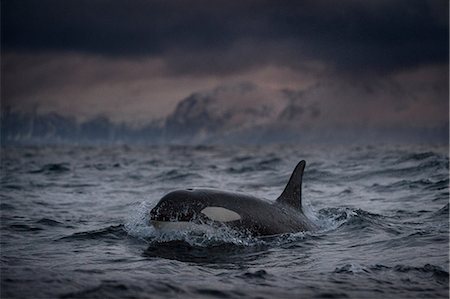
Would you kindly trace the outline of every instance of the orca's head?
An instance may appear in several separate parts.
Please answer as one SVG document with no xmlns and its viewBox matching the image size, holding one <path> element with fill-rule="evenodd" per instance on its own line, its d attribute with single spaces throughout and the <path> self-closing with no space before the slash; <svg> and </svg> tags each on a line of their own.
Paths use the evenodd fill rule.
<svg viewBox="0 0 450 299">
<path fill-rule="evenodd" d="M 150 219 L 153 224 L 164 222 L 184 222 L 203 223 L 211 221 L 226 222 L 242 219 L 240 215 L 233 211 L 220 206 L 214 201 L 213 197 L 200 190 L 187 189 L 185 190 L 179 190 L 171 192 L 164 196 L 150 212 Z"/>
<path fill-rule="evenodd" d="M 171 192 L 164 196 L 150 212 L 150 220 L 155 221 L 167 222 L 188 221 L 206 220 L 201 212 L 205 207 L 204 200 L 191 189 L 184 190 L 179 190 Z"/>
</svg>

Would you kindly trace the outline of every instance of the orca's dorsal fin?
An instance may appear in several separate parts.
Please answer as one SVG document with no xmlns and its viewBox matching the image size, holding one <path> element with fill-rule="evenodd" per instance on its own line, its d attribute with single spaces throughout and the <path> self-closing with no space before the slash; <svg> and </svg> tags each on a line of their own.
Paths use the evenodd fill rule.
<svg viewBox="0 0 450 299">
<path fill-rule="evenodd" d="M 302 198 L 301 194 L 302 192 L 302 180 L 306 162 L 303 160 L 298 163 L 291 176 L 284 190 L 281 194 L 276 201 L 282 203 L 289 205 L 297 209 L 302 210 L 302 202 L 301 204 Z"/>
</svg>

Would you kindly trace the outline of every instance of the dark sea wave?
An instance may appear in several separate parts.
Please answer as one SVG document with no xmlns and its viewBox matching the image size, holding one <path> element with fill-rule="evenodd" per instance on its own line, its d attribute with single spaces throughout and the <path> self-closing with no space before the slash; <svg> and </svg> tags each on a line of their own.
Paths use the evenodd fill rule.
<svg viewBox="0 0 450 299">
<path fill-rule="evenodd" d="M 1 151 L 1 260 L 1 298 L 330 298 L 449 298 L 449 163 L 447 146 L 379 146 L 336 148 L 281 146 L 262 147 L 176 146 L 162 147 L 112 146 L 108 147 L 48 147 L 6 148 Z M 149 211 L 165 193 L 177 188 L 194 187 L 208 187 L 248 193 L 273 200 L 281 193 L 294 166 L 301 159 L 307 160 L 304 182 L 304 211 L 320 228 L 315 232 L 302 232 L 259 238 L 224 227 L 208 228 L 203 231 L 184 230 L 167 232 L 158 231 L 149 225 Z"/>
<path fill-rule="evenodd" d="M 40 169 L 30 171 L 30 173 L 35 174 L 42 173 L 49 174 L 53 173 L 56 174 L 68 172 L 70 171 L 70 165 L 67 163 L 49 163 L 51 164 L 47 164 L 43 165 Z"/>
</svg>

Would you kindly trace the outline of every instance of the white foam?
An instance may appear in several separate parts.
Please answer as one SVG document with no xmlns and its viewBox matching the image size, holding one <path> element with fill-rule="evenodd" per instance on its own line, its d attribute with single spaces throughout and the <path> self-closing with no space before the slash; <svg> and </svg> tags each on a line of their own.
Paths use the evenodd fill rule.
<svg viewBox="0 0 450 299">
<path fill-rule="evenodd" d="M 162 230 L 170 231 L 171 230 L 199 230 L 203 231 L 207 226 L 206 224 L 198 224 L 193 222 L 183 221 L 153 221 L 152 219 L 151 223 L 155 229 Z"/>
<path fill-rule="evenodd" d="M 154 227 L 149 224 L 149 211 L 154 207 L 155 203 L 151 202 L 142 202 L 142 203 L 134 207 L 131 212 L 128 216 L 125 225 L 125 229 L 129 235 L 137 238 L 142 239 L 148 238 L 154 235 L 154 231 L 155 231 Z"/>
</svg>

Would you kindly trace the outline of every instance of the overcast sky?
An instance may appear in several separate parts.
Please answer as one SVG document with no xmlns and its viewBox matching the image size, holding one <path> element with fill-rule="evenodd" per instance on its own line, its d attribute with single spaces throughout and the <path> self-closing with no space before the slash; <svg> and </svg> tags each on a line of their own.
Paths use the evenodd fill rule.
<svg viewBox="0 0 450 299">
<path fill-rule="evenodd" d="M 324 82 L 332 87 L 317 100 L 329 101 L 333 95 L 351 87 L 352 82 L 375 82 L 374 86 L 388 86 L 376 82 L 391 82 L 400 86 L 404 93 L 398 96 L 401 105 L 412 107 L 411 113 L 402 115 L 411 122 L 425 123 L 432 120 L 445 123 L 448 119 L 449 4 L 447 0 L 417 1 L 413 0 L 341 1 L 223 1 L 79 0 L 73 1 L 48 0 L 30 1 L 1 0 L 2 76 L 2 104 L 21 110 L 55 111 L 65 115 L 72 115 L 82 120 L 102 114 L 114 120 L 132 123 L 144 123 L 163 118 L 173 111 L 177 103 L 195 92 L 213 90 L 219 86 L 242 82 L 251 82 L 260 87 L 265 94 L 279 94 L 279 90 L 306 90 Z M 345 105 L 366 111 L 377 104 L 361 107 L 357 93 L 352 100 L 345 99 Z M 371 110 L 381 112 L 397 106 L 393 97 L 379 101 L 387 109 Z M 381 118 L 384 122 L 397 117 L 394 113 Z M 280 100 L 274 95 L 273 101 Z M 342 105 L 334 105 L 342 110 Z"/>
</svg>

